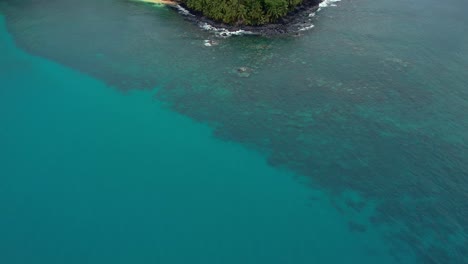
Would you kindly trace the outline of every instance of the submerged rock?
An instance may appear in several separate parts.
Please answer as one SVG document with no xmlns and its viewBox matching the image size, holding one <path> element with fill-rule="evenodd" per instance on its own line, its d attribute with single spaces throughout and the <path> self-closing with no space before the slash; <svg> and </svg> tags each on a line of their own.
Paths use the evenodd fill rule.
<svg viewBox="0 0 468 264">
<path fill-rule="evenodd" d="M 254 70 L 250 68 L 245 66 L 243 66 L 238 68 L 237 67 L 236 71 L 239 77 L 249 77 L 253 71 Z"/>
</svg>

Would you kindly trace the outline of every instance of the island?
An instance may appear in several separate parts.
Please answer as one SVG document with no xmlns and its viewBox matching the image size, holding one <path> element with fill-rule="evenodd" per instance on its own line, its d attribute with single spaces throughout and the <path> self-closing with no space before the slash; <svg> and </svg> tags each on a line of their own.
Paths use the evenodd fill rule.
<svg viewBox="0 0 468 264">
<path fill-rule="evenodd" d="M 268 24 L 286 22 L 291 19 L 284 19 L 302 10 L 317 7 L 321 0 L 141 0 L 147 2 L 170 5 L 175 6 L 180 5 L 189 10 L 195 15 L 209 19 L 215 22 L 233 26 L 259 26 Z"/>
</svg>

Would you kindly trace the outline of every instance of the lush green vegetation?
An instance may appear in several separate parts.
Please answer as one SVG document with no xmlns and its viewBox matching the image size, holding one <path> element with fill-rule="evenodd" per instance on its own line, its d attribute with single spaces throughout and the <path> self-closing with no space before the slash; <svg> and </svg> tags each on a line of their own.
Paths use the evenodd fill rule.
<svg viewBox="0 0 468 264">
<path fill-rule="evenodd" d="M 181 0 L 191 9 L 197 11 L 209 18 L 229 24 L 259 25 L 275 21 L 284 16 L 291 10 L 304 0 Z"/>
</svg>

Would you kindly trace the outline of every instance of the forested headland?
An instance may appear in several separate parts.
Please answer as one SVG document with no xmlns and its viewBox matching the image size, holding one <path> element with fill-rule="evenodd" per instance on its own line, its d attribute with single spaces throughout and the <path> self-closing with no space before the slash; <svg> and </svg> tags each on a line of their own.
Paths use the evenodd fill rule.
<svg viewBox="0 0 468 264">
<path fill-rule="evenodd" d="M 261 25 L 275 22 L 286 15 L 296 7 L 301 4 L 304 0 L 180 0 L 180 2 L 193 11 L 199 12 L 202 15 L 219 22 L 234 25 Z"/>
</svg>

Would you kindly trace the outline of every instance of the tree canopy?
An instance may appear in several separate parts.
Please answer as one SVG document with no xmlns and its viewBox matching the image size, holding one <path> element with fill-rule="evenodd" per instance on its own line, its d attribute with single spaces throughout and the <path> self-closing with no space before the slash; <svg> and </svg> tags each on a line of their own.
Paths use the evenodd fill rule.
<svg viewBox="0 0 468 264">
<path fill-rule="evenodd" d="M 302 0 L 181 0 L 189 8 L 201 13 L 205 16 L 217 21 L 229 24 L 248 25 L 259 25 L 273 22 L 286 15 L 291 10 L 299 4 L 302 3 Z"/>
</svg>

